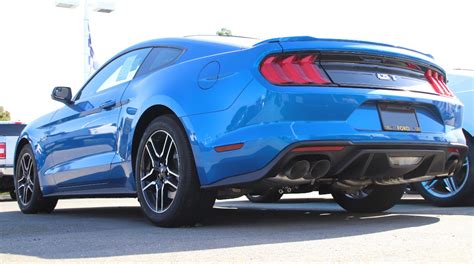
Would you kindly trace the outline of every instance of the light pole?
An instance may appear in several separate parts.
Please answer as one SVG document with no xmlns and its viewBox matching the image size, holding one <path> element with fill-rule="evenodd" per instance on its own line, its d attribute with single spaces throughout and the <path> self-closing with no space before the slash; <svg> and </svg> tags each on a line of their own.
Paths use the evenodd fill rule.
<svg viewBox="0 0 474 264">
<path fill-rule="evenodd" d="M 90 58 L 93 54 L 91 54 L 91 48 L 89 44 L 90 35 L 89 28 L 89 10 L 90 8 L 88 0 L 82 0 L 83 8 L 83 55 L 84 83 L 88 78 L 91 73 Z M 110 13 L 115 10 L 114 5 L 110 2 L 96 1 L 95 6 L 92 11 L 103 13 Z M 78 7 L 80 4 L 80 0 L 56 0 L 55 3 L 56 7 L 68 8 L 72 9 Z"/>
</svg>

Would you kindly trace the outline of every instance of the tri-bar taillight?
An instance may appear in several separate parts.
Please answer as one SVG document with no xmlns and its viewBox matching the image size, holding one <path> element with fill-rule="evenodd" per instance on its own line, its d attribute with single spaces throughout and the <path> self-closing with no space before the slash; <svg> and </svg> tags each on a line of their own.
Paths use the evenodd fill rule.
<svg viewBox="0 0 474 264">
<path fill-rule="evenodd" d="M 0 142 L 0 159 L 6 159 L 6 143 L 2 142 Z"/>
<path fill-rule="evenodd" d="M 270 83 L 278 85 L 324 85 L 332 83 L 323 70 L 318 66 L 317 59 L 318 58 L 317 54 L 299 53 L 287 54 L 289 53 L 284 53 L 280 54 L 274 54 L 267 57 L 263 60 L 260 66 L 260 72 Z"/>
<path fill-rule="evenodd" d="M 440 95 L 451 97 L 453 97 L 453 93 L 450 90 L 446 84 L 444 79 L 443 74 L 439 73 L 436 71 L 429 69 L 428 68 L 425 72 L 425 77 L 428 81 L 432 87 L 435 92 Z"/>
</svg>

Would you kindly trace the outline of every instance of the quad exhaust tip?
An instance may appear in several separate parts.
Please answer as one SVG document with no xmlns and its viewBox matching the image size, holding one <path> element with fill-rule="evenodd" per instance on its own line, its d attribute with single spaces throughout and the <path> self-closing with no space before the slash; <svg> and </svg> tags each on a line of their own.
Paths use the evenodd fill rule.
<svg viewBox="0 0 474 264">
<path fill-rule="evenodd" d="M 308 180 L 317 179 L 324 177 L 328 172 L 330 168 L 330 161 L 326 159 L 321 159 L 323 160 L 319 160 L 312 162 L 307 161 L 309 160 L 300 160 L 294 163 L 290 168 L 286 170 L 284 174 L 290 179 L 295 180 L 303 178 Z"/>
<path fill-rule="evenodd" d="M 326 159 L 322 159 L 317 161 L 312 164 L 311 171 L 310 176 L 311 174 L 311 178 L 315 179 L 319 179 L 323 177 L 329 172 L 330 166 L 330 161 Z"/>
<path fill-rule="evenodd" d="M 310 167 L 311 165 L 309 161 L 305 160 L 300 160 L 296 162 L 289 168 L 285 174 L 286 174 L 289 179 L 291 179 L 295 180 L 301 178 L 302 178 L 309 173 Z"/>
</svg>

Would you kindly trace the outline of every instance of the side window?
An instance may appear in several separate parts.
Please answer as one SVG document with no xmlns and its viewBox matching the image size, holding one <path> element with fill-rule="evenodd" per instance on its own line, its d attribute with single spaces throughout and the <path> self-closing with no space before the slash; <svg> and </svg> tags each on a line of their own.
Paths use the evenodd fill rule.
<svg viewBox="0 0 474 264">
<path fill-rule="evenodd" d="M 108 89 L 129 81 L 133 79 L 137 71 L 151 49 L 142 49 L 133 51 L 125 54 L 117 58 L 108 64 L 95 75 L 79 93 L 76 99 L 89 97 L 97 93 Z"/>
<path fill-rule="evenodd" d="M 157 47 L 152 50 L 144 63 L 137 74 L 137 76 L 145 74 L 165 67 L 173 63 L 183 52 L 183 50 L 177 48 L 165 47 Z"/>
</svg>

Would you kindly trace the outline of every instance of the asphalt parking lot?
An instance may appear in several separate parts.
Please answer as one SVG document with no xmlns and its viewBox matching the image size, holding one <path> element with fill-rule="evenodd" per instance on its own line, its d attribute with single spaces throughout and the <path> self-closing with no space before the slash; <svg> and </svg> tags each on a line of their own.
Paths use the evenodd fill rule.
<svg viewBox="0 0 474 264">
<path fill-rule="evenodd" d="M 243 199 L 218 202 L 209 218 L 195 227 L 167 229 L 153 226 L 142 215 L 136 199 L 88 199 L 62 200 L 52 215 L 22 215 L 14 201 L 0 201 L 0 263 L 21 262 L 45 262 L 70 260 L 78 262 L 162 261 L 171 262 L 266 262 L 355 261 L 472 262 L 474 255 L 474 207 L 440 208 L 430 206 L 417 196 L 408 196 L 397 206 L 383 214 L 362 215 L 346 213 L 326 196 L 306 195 L 288 195 L 277 204 L 252 204 Z"/>
</svg>

